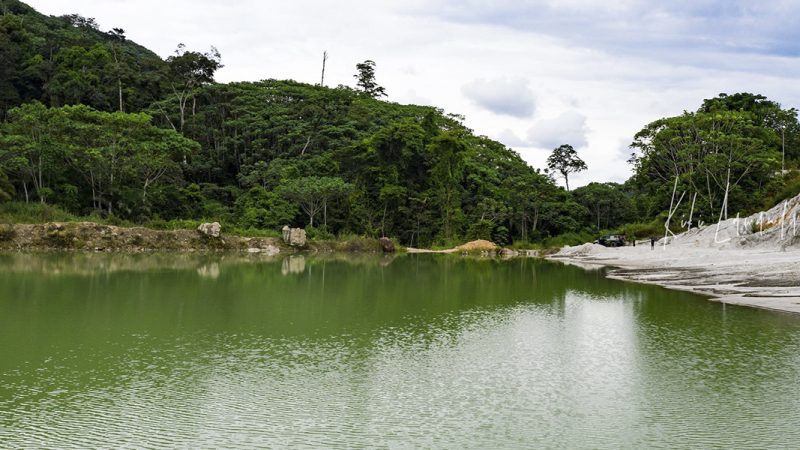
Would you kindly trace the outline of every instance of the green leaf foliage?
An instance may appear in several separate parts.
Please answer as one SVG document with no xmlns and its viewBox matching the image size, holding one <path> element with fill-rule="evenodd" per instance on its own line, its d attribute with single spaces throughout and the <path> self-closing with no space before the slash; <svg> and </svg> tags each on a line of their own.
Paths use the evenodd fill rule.
<svg viewBox="0 0 800 450">
<path fill-rule="evenodd" d="M 679 213 L 688 217 L 690 200 L 695 204 L 693 220 L 714 221 L 717 216 L 760 208 L 767 200 L 790 194 L 798 182 L 792 171 L 800 158 L 800 130 L 795 112 L 758 95 L 742 93 L 707 99 L 697 111 L 658 120 L 644 126 L 631 143 L 634 176 L 624 184 L 592 183 L 569 192 L 569 175 L 588 169 L 575 150 L 566 143 L 553 151 L 544 174 L 528 165 L 516 152 L 465 127 L 462 118 L 430 106 L 403 105 L 382 100 L 386 91 L 376 83 L 375 62 L 368 60 L 356 66 L 355 87 L 330 87 L 270 79 L 257 82 L 216 83 L 213 76 L 223 63 L 217 50 L 191 51 L 181 44 L 167 60 L 127 39 L 124 30 L 101 31 L 93 19 L 77 15 L 46 17 L 18 0 L 0 0 L 0 187 L 0 200 L 6 205 L 39 204 L 39 208 L 127 223 L 170 224 L 217 220 L 251 233 L 273 233 L 285 225 L 310 227 L 314 236 L 390 237 L 403 244 L 417 246 L 444 245 L 470 239 L 491 239 L 500 244 L 569 243 L 633 222 L 645 225 L 626 228 L 649 233 L 671 204 L 673 185 L 688 193 Z M 563 177 L 568 190 L 556 186 L 553 176 Z"/>
</svg>

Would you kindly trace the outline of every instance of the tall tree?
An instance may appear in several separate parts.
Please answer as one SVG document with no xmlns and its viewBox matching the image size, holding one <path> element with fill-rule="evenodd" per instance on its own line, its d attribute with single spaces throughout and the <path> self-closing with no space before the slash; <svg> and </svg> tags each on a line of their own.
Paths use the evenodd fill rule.
<svg viewBox="0 0 800 450">
<path fill-rule="evenodd" d="M 453 239 L 456 235 L 456 229 L 463 215 L 461 207 L 461 185 L 464 173 L 464 160 L 467 147 L 464 141 L 454 131 L 438 135 L 432 142 L 430 151 L 434 160 L 430 173 L 435 192 L 441 212 L 442 235 L 446 240 Z"/>
<path fill-rule="evenodd" d="M 54 172 L 62 160 L 62 149 L 53 133 L 62 126 L 62 115 L 60 111 L 49 109 L 39 102 L 33 102 L 8 111 L 9 121 L 3 125 L 0 135 L 0 162 L 11 174 L 16 173 L 18 182 L 22 187 L 26 202 L 30 201 L 31 187 L 41 203 L 45 203 L 52 190 L 50 186 Z"/>
<path fill-rule="evenodd" d="M 118 110 L 124 113 L 123 98 L 122 78 L 124 70 L 124 66 L 122 60 L 123 56 L 122 49 L 122 45 L 126 39 L 124 30 L 120 28 L 113 28 L 108 34 L 111 40 L 110 45 L 111 53 L 114 61 L 113 68 L 114 75 L 116 79 L 118 99 Z"/>
<path fill-rule="evenodd" d="M 178 102 L 179 116 L 179 125 L 176 129 L 183 132 L 185 126 L 187 105 L 188 101 L 194 99 L 195 89 L 205 84 L 214 83 L 214 75 L 217 70 L 223 67 L 219 51 L 212 46 L 209 52 L 202 53 L 195 51 L 189 51 L 185 49 L 185 45 L 181 43 L 177 48 L 174 55 L 166 59 L 170 73 L 169 81 L 172 92 Z"/>
<path fill-rule="evenodd" d="M 280 191 L 284 196 L 297 203 L 301 208 L 309 217 L 309 226 L 314 228 L 314 219 L 321 211 L 324 216 L 323 223 L 327 226 L 327 208 L 330 201 L 345 194 L 350 189 L 350 185 L 344 182 L 341 178 L 335 177 L 319 177 L 314 176 L 294 179 L 290 180 L 280 187 Z"/>
<path fill-rule="evenodd" d="M 571 145 L 565 144 L 554 149 L 550 156 L 547 159 L 547 165 L 549 170 L 558 173 L 564 178 L 567 192 L 570 190 L 568 178 L 570 173 L 576 173 L 587 169 L 587 165 L 577 154 L 577 153 Z"/>
<path fill-rule="evenodd" d="M 385 89 L 376 83 L 375 69 L 376 63 L 371 60 L 367 60 L 356 65 L 357 72 L 354 76 L 357 81 L 357 85 L 363 92 L 371 97 L 376 98 L 386 96 Z"/>
<path fill-rule="evenodd" d="M 109 98 L 104 79 L 108 73 L 108 67 L 111 57 L 106 47 L 99 43 L 89 47 L 73 46 L 60 50 L 55 56 L 55 72 L 51 79 L 44 85 L 51 106 L 58 106 L 70 104 L 84 104 L 100 109 L 108 109 L 113 103 L 113 97 Z"/>
<path fill-rule="evenodd" d="M 673 186 L 676 179 L 678 183 L 678 196 L 683 191 L 692 196 L 697 195 L 698 202 L 695 209 L 710 218 L 719 213 L 726 218 L 729 209 L 746 210 L 762 205 L 756 200 L 760 197 L 754 194 L 763 188 L 780 164 L 780 134 L 751 111 L 723 109 L 706 112 L 701 111 L 658 120 L 648 125 L 636 135 L 631 147 L 636 151 L 631 160 L 634 166 L 634 182 L 655 201 L 653 206 L 658 210 L 663 210 L 669 206 Z"/>
<path fill-rule="evenodd" d="M 630 198 L 624 191 L 621 185 L 614 183 L 602 183 L 592 182 L 585 186 L 575 189 L 571 194 L 572 198 L 587 209 L 589 216 L 597 230 L 614 228 L 634 219 L 632 202 Z"/>
</svg>

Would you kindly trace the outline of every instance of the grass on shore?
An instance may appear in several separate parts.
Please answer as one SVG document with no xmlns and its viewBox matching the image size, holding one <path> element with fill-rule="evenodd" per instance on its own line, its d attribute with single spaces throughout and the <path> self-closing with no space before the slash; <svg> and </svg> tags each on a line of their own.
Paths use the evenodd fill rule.
<svg viewBox="0 0 800 450">
<path fill-rule="evenodd" d="M 124 227 L 140 227 L 163 231 L 186 230 L 196 230 L 201 223 L 220 221 L 224 234 L 246 237 L 281 238 L 281 231 L 268 229 L 244 228 L 219 219 L 202 219 L 194 220 L 180 219 L 166 220 L 158 218 L 150 220 L 144 223 L 136 223 L 113 216 L 103 216 L 95 214 L 84 216 L 75 215 L 65 211 L 57 206 L 42 203 L 6 202 L 0 204 L 0 224 L 35 224 L 53 222 L 75 223 L 80 222 L 90 222 L 105 225 Z M 381 250 L 379 240 L 351 234 L 345 234 L 336 236 L 319 228 L 307 228 L 307 235 L 308 239 L 331 251 L 358 252 Z M 0 232 L 0 239 L 11 231 L 6 232 L 6 227 L 1 227 Z"/>
</svg>

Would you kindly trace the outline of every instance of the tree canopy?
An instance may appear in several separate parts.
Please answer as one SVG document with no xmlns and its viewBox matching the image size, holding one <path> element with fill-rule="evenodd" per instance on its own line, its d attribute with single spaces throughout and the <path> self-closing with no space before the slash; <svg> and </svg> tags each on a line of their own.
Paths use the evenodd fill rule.
<svg viewBox="0 0 800 450">
<path fill-rule="evenodd" d="M 376 64 L 371 60 L 367 60 L 356 65 L 357 72 L 354 76 L 357 81 L 357 87 L 361 89 L 366 95 L 375 98 L 386 96 L 385 89 L 376 82 L 375 68 Z"/>
<path fill-rule="evenodd" d="M 586 164 L 577 154 L 577 153 L 571 145 L 565 144 L 554 149 L 550 156 L 548 157 L 547 162 L 548 169 L 561 176 L 565 180 L 566 190 L 569 191 L 569 174 L 582 171 L 588 168 Z"/>
<path fill-rule="evenodd" d="M 270 79 L 256 82 L 216 83 L 215 76 L 223 61 L 215 48 L 202 52 L 181 46 L 165 60 L 127 38 L 123 29 L 100 30 L 95 20 L 78 15 L 46 17 L 18 0 L 0 0 L 0 168 L 0 201 L 39 202 L 57 205 L 72 213 L 101 215 L 141 223 L 212 219 L 247 229 L 276 230 L 285 225 L 319 227 L 327 233 L 393 237 L 405 244 L 421 246 L 471 239 L 490 239 L 503 244 L 519 241 L 537 241 L 562 234 L 584 237 L 631 222 L 647 222 L 660 217 L 669 208 L 673 186 L 686 194 L 681 213 L 707 220 L 754 209 L 788 189 L 800 156 L 800 128 L 795 111 L 754 93 L 723 94 L 704 101 L 697 111 L 653 121 L 636 134 L 631 145 L 633 177 L 624 183 L 591 183 L 570 192 L 570 175 L 588 168 L 572 146 L 565 144 L 553 150 L 544 173 L 530 166 L 513 150 L 464 126 L 463 117 L 429 106 L 403 105 L 385 101 L 386 90 L 377 84 L 374 60 L 356 65 L 355 86 L 330 87 Z M 553 176 L 564 177 L 566 190 L 556 185 Z"/>
<path fill-rule="evenodd" d="M 631 146 L 634 152 L 630 161 L 634 166 L 633 186 L 647 197 L 647 209 L 651 214 L 668 208 L 675 185 L 678 193 L 687 192 L 687 206 L 694 204 L 694 214 L 710 222 L 718 216 L 727 217 L 731 211 L 745 212 L 762 207 L 762 199 L 771 188 L 770 183 L 781 166 L 782 150 L 782 127 L 790 129 L 790 156 L 794 155 L 794 137 L 797 126 L 796 112 L 792 109 L 784 110 L 776 103 L 768 101 L 762 96 L 749 94 L 721 95 L 716 98 L 706 100 L 697 112 L 686 112 L 679 116 L 660 119 L 649 124 L 636 135 Z"/>
</svg>

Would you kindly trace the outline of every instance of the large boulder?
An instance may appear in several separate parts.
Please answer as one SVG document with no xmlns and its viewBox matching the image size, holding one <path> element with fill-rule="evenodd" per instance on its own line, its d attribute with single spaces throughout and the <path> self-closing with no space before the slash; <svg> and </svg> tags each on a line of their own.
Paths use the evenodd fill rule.
<svg viewBox="0 0 800 450">
<path fill-rule="evenodd" d="M 386 237 L 383 237 L 379 240 L 381 248 L 384 253 L 391 253 L 395 252 L 395 248 L 394 244 L 392 240 Z"/>
<path fill-rule="evenodd" d="M 511 258 L 519 256 L 519 252 L 515 250 L 507 248 L 504 248 L 500 250 L 499 255 L 503 258 Z"/>
<path fill-rule="evenodd" d="M 302 255 L 292 255 L 282 261 L 282 275 L 295 274 L 299 274 L 304 272 L 305 268 L 305 257 Z"/>
<path fill-rule="evenodd" d="M 304 229 L 300 228 L 290 228 L 286 225 L 282 230 L 282 236 L 285 243 L 291 246 L 296 247 L 306 247 L 306 233 Z"/>
<path fill-rule="evenodd" d="M 217 221 L 212 223 L 204 223 L 198 226 L 197 231 L 205 236 L 217 238 L 220 236 L 221 226 Z"/>
</svg>

